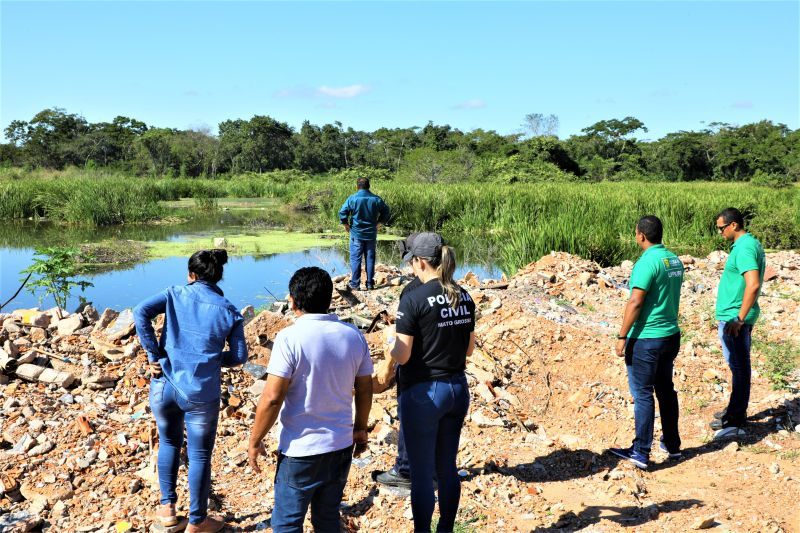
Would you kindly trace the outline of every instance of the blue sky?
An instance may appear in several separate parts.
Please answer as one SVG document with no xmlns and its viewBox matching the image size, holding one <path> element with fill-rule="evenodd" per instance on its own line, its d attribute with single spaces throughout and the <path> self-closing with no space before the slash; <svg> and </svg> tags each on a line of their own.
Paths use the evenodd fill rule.
<svg viewBox="0 0 800 533">
<path fill-rule="evenodd" d="M 505 133 L 518 131 L 526 113 L 556 114 L 560 120 L 559 136 L 566 137 L 601 119 L 636 116 L 651 129 L 645 138 L 657 138 L 671 131 L 703 128 L 703 120 L 742 124 L 767 118 L 799 128 L 800 10 L 796 1 L 756 2 L 432 2 L 16 2 L 1 0 L 0 128 L 15 119 L 29 120 L 39 110 L 56 105 L 96 123 L 124 114 L 157 126 L 183 128 L 208 126 L 214 131 L 221 120 L 266 114 L 298 128 L 304 119 L 319 124 L 336 121 L 357 129 L 423 126 L 430 120 L 467 130 L 479 127 Z"/>
</svg>

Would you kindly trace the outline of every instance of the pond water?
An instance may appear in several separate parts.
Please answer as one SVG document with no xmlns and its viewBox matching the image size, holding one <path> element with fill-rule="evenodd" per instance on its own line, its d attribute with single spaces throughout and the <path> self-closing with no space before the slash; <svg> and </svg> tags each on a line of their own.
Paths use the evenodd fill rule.
<svg viewBox="0 0 800 533">
<path fill-rule="evenodd" d="M 4 224 L 0 234 L 0 305 L 10 298 L 20 285 L 20 272 L 31 264 L 35 246 L 71 245 L 113 238 L 149 241 L 179 241 L 188 237 L 224 235 L 226 231 L 255 231 L 252 226 L 243 226 L 242 214 L 222 213 L 197 217 L 183 224 L 86 229 L 72 229 L 46 224 Z M 314 248 L 297 252 L 255 256 L 232 256 L 225 268 L 225 276 L 220 285 L 226 296 L 239 308 L 251 304 L 257 307 L 285 297 L 288 290 L 288 282 L 294 270 L 306 266 L 319 266 L 326 269 L 332 276 L 349 273 L 348 254 L 344 246 L 338 243 L 330 247 Z M 186 283 L 187 256 L 145 261 L 135 265 L 107 271 L 87 274 L 81 277 L 94 284 L 81 295 L 100 310 L 109 307 L 117 309 L 134 306 L 143 299 L 171 285 Z M 502 277 L 502 272 L 490 262 L 475 261 L 476 253 L 471 251 L 466 263 L 459 265 L 456 275 L 460 277 L 471 270 L 482 279 Z M 40 303 L 38 297 L 24 289 L 3 311 L 26 307 L 48 308 L 55 305 L 51 298 Z M 379 242 L 378 261 L 387 264 L 400 265 L 401 259 L 392 242 Z M 73 310 L 79 303 L 77 292 L 68 304 L 68 310 Z"/>
</svg>

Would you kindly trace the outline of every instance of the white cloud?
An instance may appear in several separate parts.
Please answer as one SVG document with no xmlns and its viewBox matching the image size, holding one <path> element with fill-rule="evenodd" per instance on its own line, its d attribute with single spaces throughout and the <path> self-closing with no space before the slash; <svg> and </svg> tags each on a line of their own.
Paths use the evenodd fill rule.
<svg viewBox="0 0 800 533">
<path fill-rule="evenodd" d="M 480 99 L 472 99 L 460 103 L 454 106 L 454 109 L 480 109 L 486 107 L 486 102 Z"/>
<path fill-rule="evenodd" d="M 371 87 L 361 84 L 354 84 L 349 86 L 337 87 L 333 87 L 324 85 L 317 88 L 317 95 L 326 96 L 336 98 L 347 99 L 356 97 L 369 91 Z"/>
<path fill-rule="evenodd" d="M 742 100 L 734 102 L 731 106 L 731 107 L 738 109 L 751 109 L 754 107 L 754 103 L 752 101 L 748 100 Z"/>
</svg>

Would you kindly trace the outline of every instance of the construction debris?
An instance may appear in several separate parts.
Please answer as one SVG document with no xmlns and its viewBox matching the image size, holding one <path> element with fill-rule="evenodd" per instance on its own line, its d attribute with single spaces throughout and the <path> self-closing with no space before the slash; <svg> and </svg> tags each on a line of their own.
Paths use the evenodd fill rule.
<svg viewBox="0 0 800 533">
<path fill-rule="evenodd" d="M 633 436 L 633 405 L 627 386 L 625 364 L 611 353 L 627 294 L 632 262 L 609 268 L 565 253 L 550 253 L 509 279 L 483 280 L 468 272 L 461 281 L 477 304 L 476 347 L 466 367 L 473 402 L 462 435 L 458 464 L 463 486 L 458 523 L 482 531 L 576 530 L 589 527 L 600 532 L 634 528 L 650 531 L 682 531 L 717 526 L 739 531 L 793 531 L 796 526 L 796 495 L 799 491 L 800 399 L 796 393 L 772 390 L 766 363 L 773 349 L 794 350 L 800 333 L 800 254 L 789 252 L 767 254 L 771 270 L 761 297 L 762 316 L 755 331 L 751 424 L 741 442 L 713 442 L 707 423 L 729 396 L 729 372 L 719 350 L 713 311 L 715 291 L 726 256 L 718 251 L 705 258 L 681 257 L 687 269 L 681 305 L 682 349 L 675 368 L 685 460 L 670 464 L 654 445 L 652 471 L 641 472 L 603 452 L 606 448 L 627 446 Z M 135 335 L 131 310 L 96 310 L 88 306 L 79 313 L 31 308 L 0 315 L 0 531 L 29 531 L 40 526 L 55 531 L 163 531 L 151 519 L 159 498 L 156 470 L 157 432 L 149 406 L 146 358 Z M 376 367 L 368 453 L 353 462 L 342 508 L 345 531 L 405 531 L 411 528 L 408 494 L 374 485 L 372 473 L 392 466 L 399 430 L 393 363 L 387 355 L 401 288 L 412 276 L 396 268 L 378 264 L 375 291 L 349 290 L 346 276 L 336 277 L 332 307 L 341 319 L 363 328 Z M 267 458 L 260 476 L 246 466 L 247 439 L 276 334 L 295 320 L 283 301 L 266 311 L 243 310 L 250 360 L 244 368 L 224 369 L 221 414 L 213 466 L 212 506 L 238 530 L 266 530 L 271 509 L 275 457 Z M 180 468 L 179 515 L 188 514 L 186 468 Z M 796 392 L 800 386 L 798 370 L 785 377 Z"/>
</svg>

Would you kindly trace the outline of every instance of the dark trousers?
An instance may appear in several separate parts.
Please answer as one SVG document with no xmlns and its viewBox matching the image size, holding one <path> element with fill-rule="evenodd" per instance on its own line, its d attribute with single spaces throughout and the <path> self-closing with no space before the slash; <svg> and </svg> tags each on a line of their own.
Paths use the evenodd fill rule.
<svg viewBox="0 0 800 533">
<path fill-rule="evenodd" d="M 200 403 L 193 402 L 183 399 L 165 378 L 151 379 L 150 392 L 150 404 L 157 424 L 159 436 L 158 473 L 162 504 L 177 502 L 176 486 L 181 450 L 184 440 L 184 424 L 186 428 L 188 460 L 188 476 L 190 500 L 189 519 L 190 524 L 199 524 L 206 518 L 208 501 L 211 483 L 211 461 L 215 440 L 219 414 L 219 401 Z"/>
<path fill-rule="evenodd" d="M 376 255 L 376 240 L 362 240 L 350 237 L 350 256 L 351 278 L 349 283 L 351 287 L 356 289 L 360 288 L 362 256 L 366 262 L 365 266 L 367 278 L 366 283 L 369 286 L 374 285 L 374 275 Z"/>
<path fill-rule="evenodd" d="M 457 471 L 456 462 L 461 430 L 469 407 L 469 394 L 465 375 L 462 373 L 451 377 L 415 384 L 403 391 L 400 397 L 401 410 L 400 414 L 405 444 L 408 455 L 411 478 L 411 501 L 415 531 L 429 533 L 435 501 L 433 487 L 434 471 L 437 475 L 440 517 L 437 528 L 439 532 L 452 532 L 460 499 L 460 481 Z"/>
<path fill-rule="evenodd" d="M 316 532 L 340 532 L 340 519 L 339 508 L 349 472 L 352 458 L 352 445 L 342 450 L 304 457 L 291 457 L 281 454 L 278 459 L 278 464 L 275 477 L 275 503 L 271 519 L 271 525 L 275 533 L 302 533 L 305 514 L 311 506 L 311 522 Z"/>
<path fill-rule="evenodd" d="M 655 408 L 653 392 L 658 400 L 662 425 L 663 441 L 669 451 L 673 453 L 679 451 L 681 443 L 678 428 L 679 410 L 677 394 L 673 384 L 673 364 L 679 350 L 680 342 L 680 332 L 669 337 L 649 339 L 628 339 L 626 346 L 626 361 L 630 391 L 634 399 L 635 431 L 634 450 L 649 458 L 653 439 Z"/>
<path fill-rule="evenodd" d="M 736 337 L 724 333 L 726 322 L 719 322 L 718 332 L 724 357 L 732 373 L 732 386 L 730 400 L 722 423 L 728 425 L 743 426 L 746 421 L 750 394 L 751 380 L 751 356 L 752 325 L 744 324 Z"/>
</svg>

